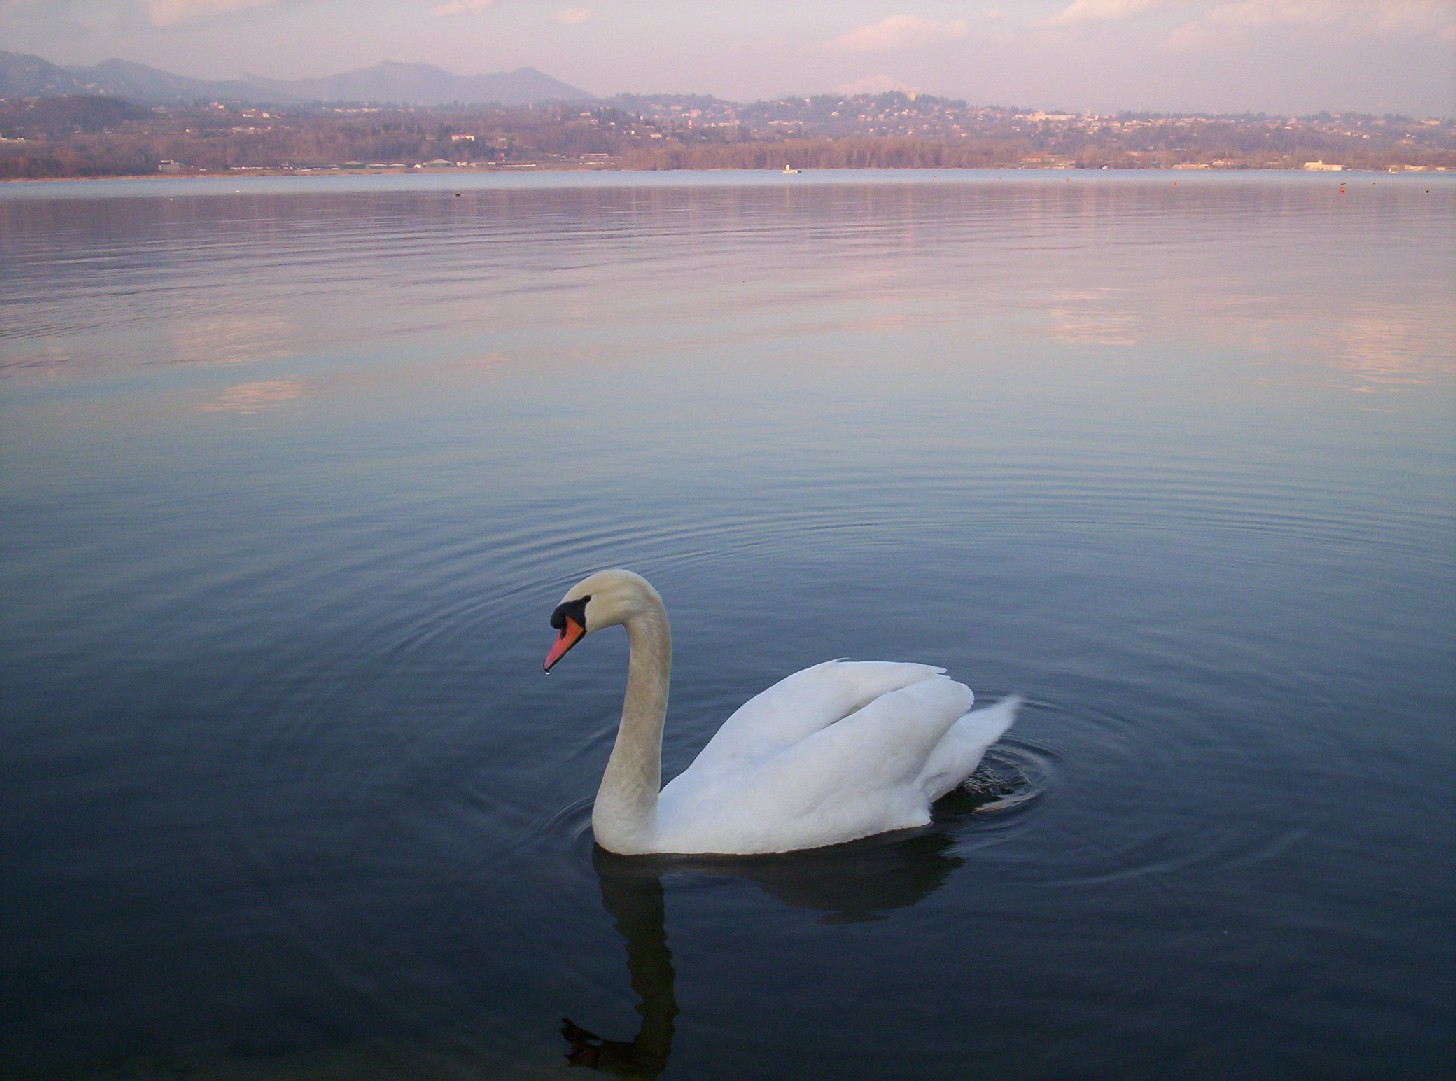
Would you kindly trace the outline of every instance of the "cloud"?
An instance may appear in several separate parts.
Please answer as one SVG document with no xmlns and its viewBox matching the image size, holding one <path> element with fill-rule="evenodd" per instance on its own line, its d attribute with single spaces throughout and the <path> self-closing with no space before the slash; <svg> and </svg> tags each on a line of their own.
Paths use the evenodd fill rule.
<svg viewBox="0 0 1456 1081">
<path fill-rule="evenodd" d="M 584 7 L 575 7 L 562 10 L 551 17 L 553 21 L 563 25 L 579 25 L 589 20 L 592 16 L 591 9 Z"/>
<path fill-rule="evenodd" d="M 1040 25 L 1047 26 L 1071 25 L 1080 23 L 1118 21 L 1161 8 L 1166 0 L 1074 0 L 1068 7 L 1040 21 Z"/>
<path fill-rule="evenodd" d="M 432 14 L 439 16 L 451 16 L 480 13 L 493 6 L 494 0 L 448 0 L 448 2 L 437 5 L 432 10 Z"/>
<path fill-rule="evenodd" d="M 150 23 L 157 28 L 168 28 L 193 22 L 213 16 L 247 9 L 274 5 L 279 0 L 145 0 L 144 6 Z"/>
<path fill-rule="evenodd" d="M 1208 16 L 1211 23 L 1241 27 L 1329 27 L 1376 34 L 1398 36 L 1444 29 L 1456 21 L 1456 6 L 1449 0 L 1383 0 L 1377 3 L 1370 0 L 1225 0 L 1214 7 Z"/>
<path fill-rule="evenodd" d="M 1337 35 L 1348 38 L 1404 38 L 1430 36 L 1443 41 L 1456 41 L 1456 5 L 1449 0 L 1385 0 L 1379 4 L 1363 0 L 1221 0 L 1209 10 L 1202 22 L 1189 22 L 1172 30 L 1160 45 L 1160 50 L 1175 53 L 1235 47 L 1251 35 L 1289 33 Z"/>
<path fill-rule="evenodd" d="M 895 15 L 876 23 L 859 26 L 830 41 L 825 48 L 833 52 L 862 53 L 910 49 L 932 44 L 945 39 L 963 37 L 970 31 L 966 20 L 942 21 L 928 20 L 912 15 Z"/>
</svg>

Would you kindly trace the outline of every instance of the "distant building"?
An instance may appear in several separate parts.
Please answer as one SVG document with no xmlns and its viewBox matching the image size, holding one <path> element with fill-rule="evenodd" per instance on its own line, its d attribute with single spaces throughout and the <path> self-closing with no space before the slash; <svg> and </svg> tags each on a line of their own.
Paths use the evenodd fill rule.
<svg viewBox="0 0 1456 1081">
<path fill-rule="evenodd" d="M 1305 162 L 1302 168 L 1306 171 L 1333 172 L 1344 171 L 1344 166 L 1340 164 L 1326 163 L 1321 160 L 1310 162 Z"/>
</svg>

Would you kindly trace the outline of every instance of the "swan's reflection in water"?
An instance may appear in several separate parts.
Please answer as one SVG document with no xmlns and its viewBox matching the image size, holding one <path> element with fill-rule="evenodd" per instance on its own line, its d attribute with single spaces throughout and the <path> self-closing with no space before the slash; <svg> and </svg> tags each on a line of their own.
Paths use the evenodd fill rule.
<svg viewBox="0 0 1456 1081">
<path fill-rule="evenodd" d="M 593 861 L 599 877 L 603 905 L 626 944 L 631 985 L 640 1002 L 636 1008 L 642 1019 L 637 1036 L 631 1041 L 606 1040 L 575 1024 L 570 1018 L 563 1019 L 562 1033 L 568 1042 L 567 1061 L 573 1066 L 585 1066 L 626 1079 L 656 1079 L 667 1067 L 678 1009 L 674 992 L 675 975 L 666 936 L 664 894 L 660 866 L 641 867 L 641 861 L 620 858 L 594 846 Z"/>
<path fill-rule="evenodd" d="M 937 821 L 925 830 L 781 856 L 733 857 L 620 857 L 594 846 L 593 857 L 604 907 L 625 942 L 630 979 L 642 1020 L 636 1037 L 629 1041 L 606 1039 L 566 1018 L 561 1030 L 568 1043 L 567 1061 L 632 1081 L 651 1081 L 667 1070 L 678 1011 L 674 988 L 675 975 L 665 929 L 664 874 L 727 875 L 755 881 L 764 891 L 789 906 L 822 912 L 822 922 L 853 922 L 883 918 L 888 911 L 909 907 L 936 891 L 964 861 L 954 853 L 956 822 L 979 809 L 992 809 L 999 794 L 957 791 L 937 806 Z"/>
</svg>

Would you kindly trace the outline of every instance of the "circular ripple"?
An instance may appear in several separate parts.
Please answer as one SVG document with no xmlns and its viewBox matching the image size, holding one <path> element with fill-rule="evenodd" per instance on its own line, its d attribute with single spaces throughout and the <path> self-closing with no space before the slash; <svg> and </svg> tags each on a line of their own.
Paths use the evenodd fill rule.
<svg viewBox="0 0 1456 1081">
<path fill-rule="evenodd" d="M 947 798 L 960 800 L 965 810 L 975 814 L 1004 813 L 1022 808 L 1044 796 L 1053 782 L 1055 758 L 1048 752 L 1014 741 L 1007 741 L 993 746 L 988 750 L 975 771 Z"/>
<path fill-rule="evenodd" d="M 952 821 L 971 815 L 1005 815 L 1024 810 L 1045 795 L 1053 786 L 1056 774 L 1056 757 L 1050 752 L 1019 741 L 1009 740 L 997 744 L 989 749 L 976 769 L 967 779 L 936 803 L 934 810 L 936 820 L 940 822 Z"/>
</svg>

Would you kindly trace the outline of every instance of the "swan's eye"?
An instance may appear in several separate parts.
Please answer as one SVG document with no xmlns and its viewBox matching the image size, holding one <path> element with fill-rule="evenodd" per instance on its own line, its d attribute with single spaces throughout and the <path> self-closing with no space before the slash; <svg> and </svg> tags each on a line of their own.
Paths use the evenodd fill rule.
<svg viewBox="0 0 1456 1081">
<path fill-rule="evenodd" d="M 585 608 L 591 597 L 585 596 L 576 600 L 561 603 L 553 612 L 550 618 L 550 626 L 554 629 L 560 631 L 565 629 L 565 621 L 568 617 L 580 627 L 585 627 Z"/>
</svg>

